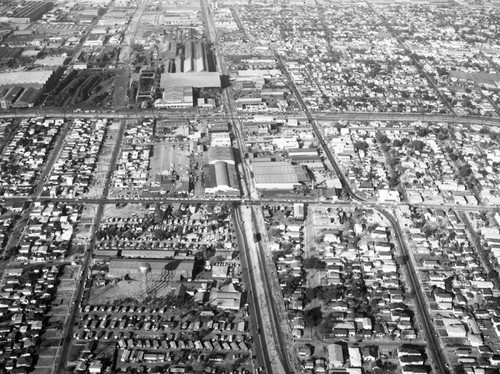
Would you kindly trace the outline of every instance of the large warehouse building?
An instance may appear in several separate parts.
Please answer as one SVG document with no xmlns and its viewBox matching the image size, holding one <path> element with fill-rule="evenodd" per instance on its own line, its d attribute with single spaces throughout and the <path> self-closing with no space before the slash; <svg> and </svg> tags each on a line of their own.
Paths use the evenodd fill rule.
<svg viewBox="0 0 500 374">
<path fill-rule="evenodd" d="M 219 161 L 222 161 L 233 165 L 235 164 L 234 153 L 234 149 L 231 147 L 219 147 L 213 146 L 208 149 L 208 163 L 210 164 L 214 164 Z"/>
<path fill-rule="evenodd" d="M 4 73 L 0 73 L 0 86 L 5 85 L 37 85 L 41 86 L 45 84 L 54 72 L 51 70 L 39 70 L 37 71 L 24 71 Z"/>
<path fill-rule="evenodd" d="M 252 167 L 256 183 L 256 187 L 260 189 L 273 190 L 293 190 L 296 186 L 300 185 L 299 177 L 298 177 L 296 169 L 291 163 L 284 161 L 275 162 L 271 161 L 262 161 L 254 160 Z"/>
<path fill-rule="evenodd" d="M 160 88 L 164 89 L 165 87 L 172 86 L 182 86 L 187 87 L 187 86 L 199 88 L 221 88 L 221 82 L 220 77 L 218 72 L 192 72 L 190 73 L 162 73 L 160 83 Z"/>
<path fill-rule="evenodd" d="M 238 183 L 238 179 L 237 181 L 235 166 L 222 161 L 218 161 L 213 164 L 209 164 L 204 166 L 205 180 L 205 192 L 210 194 L 219 193 L 229 194 L 233 195 L 239 193 Z"/>
<path fill-rule="evenodd" d="M 193 88 L 221 88 L 221 83 L 219 73 L 215 72 L 191 72 L 187 73 L 165 73 L 161 75 L 160 88 L 163 92 L 163 97 L 155 101 L 154 106 L 157 108 L 182 108 L 193 107 Z"/>
<path fill-rule="evenodd" d="M 12 10 L 11 15 L 1 16 L 0 19 L 1 22 L 28 23 L 40 20 L 44 14 L 51 10 L 54 6 L 54 2 L 44 1 L 29 1 L 24 4 L 20 6 L 15 6 Z"/>
<path fill-rule="evenodd" d="M 232 147 L 210 147 L 208 153 L 208 164 L 204 166 L 205 184 L 204 182 L 205 192 L 211 194 L 220 193 L 232 195 L 239 193 L 239 188 L 234 157 L 234 151 Z"/>
</svg>

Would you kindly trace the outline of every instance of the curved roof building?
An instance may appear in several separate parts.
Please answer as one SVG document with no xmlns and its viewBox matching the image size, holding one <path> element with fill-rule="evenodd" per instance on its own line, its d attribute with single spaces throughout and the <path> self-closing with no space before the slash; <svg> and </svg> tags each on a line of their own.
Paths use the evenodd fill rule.
<svg viewBox="0 0 500 374">
<path fill-rule="evenodd" d="M 238 182 L 236 175 L 235 165 L 230 164 L 223 161 L 217 161 L 212 164 L 205 165 L 204 169 L 205 179 L 205 192 L 208 193 L 229 192 L 233 193 L 239 191 Z"/>
</svg>

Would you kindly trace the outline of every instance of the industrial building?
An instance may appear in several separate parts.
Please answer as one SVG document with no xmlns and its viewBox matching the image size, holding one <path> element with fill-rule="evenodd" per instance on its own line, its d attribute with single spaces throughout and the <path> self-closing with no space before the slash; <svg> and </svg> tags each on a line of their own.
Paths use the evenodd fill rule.
<svg viewBox="0 0 500 374">
<path fill-rule="evenodd" d="M 209 164 L 204 166 L 205 184 L 205 192 L 210 194 L 217 193 L 235 194 L 239 192 L 238 181 L 236 175 L 235 166 L 222 161 L 218 161 L 213 164 Z"/>
<path fill-rule="evenodd" d="M 193 43 L 192 41 L 188 41 L 185 45 L 184 52 L 184 57 L 182 71 L 186 73 L 188 72 L 192 72 L 193 70 Z"/>
<path fill-rule="evenodd" d="M 207 154 L 208 156 L 208 163 L 210 164 L 214 164 L 215 162 L 222 161 L 233 165 L 235 164 L 234 155 L 234 149 L 231 147 L 210 147 Z"/>
<path fill-rule="evenodd" d="M 210 143 L 211 147 L 230 147 L 231 145 L 231 138 L 229 133 L 227 132 L 216 132 L 214 133 L 210 133 Z"/>
<path fill-rule="evenodd" d="M 208 164 L 204 166 L 205 184 L 204 182 L 205 192 L 210 194 L 217 193 L 221 193 L 233 195 L 239 193 L 238 177 L 237 179 L 234 155 L 234 151 L 232 147 L 211 147 L 208 152 Z"/>
<path fill-rule="evenodd" d="M 216 72 L 192 72 L 190 73 L 165 73 L 161 75 L 160 88 L 163 91 L 162 98 L 155 101 L 154 104 L 155 108 L 175 108 L 177 109 L 194 107 L 193 88 L 220 88 L 221 86 L 220 75 Z"/>
<path fill-rule="evenodd" d="M 242 294 L 235 287 L 232 283 L 224 286 L 220 289 L 212 288 L 210 294 L 210 304 L 220 309 L 227 310 L 232 310 L 237 311 L 240 309 L 241 305 Z"/>
<path fill-rule="evenodd" d="M 296 168 L 290 163 L 286 161 L 272 162 L 274 161 L 262 161 L 254 160 L 252 167 L 256 183 L 256 187 L 260 189 L 271 190 L 293 190 L 296 186 L 300 185 L 299 177 Z"/>
<path fill-rule="evenodd" d="M 278 77 L 282 75 L 281 71 L 277 69 L 250 69 L 248 70 L 238 70 L 235 80 L 241 82 L 245 82 L 251 81 L 256 82 L 265 79 L 270 79 Z"/>
<path fill-rule="evenodd" d="M 41 89 L 38 89 L 33 87 L 29 87 L 25 89 L 14 103 L 12 103 L 12 108 L 30 108 L 34 106 L 41 92 Z"/>
<path fill-rule="evenodd" d="M 88 36 L 83 45 L 87 47 L 103 46 L 101 45 L 103 45 L 106 38 L 106 35 L 93 33 Z"/>
<path fill-rule="evenodd" d="M 23 71 L 4 73 L 0 73 L 0 86 L 5 85 L 36 85 L 43 86 L 53 74 L 53 70 L 40 70 L 36 71 Z"/>
<path fill-rule="evenodd" d="M 11 108 L 13 103 L 14 103 L 24 90 L 24 88 L 19 86 L 15 86 L 15 87 L 10 88 L 7 92 L 0 100 L 0 104 L 2 108 L 3 109 L 7 109 Z"/>
<path fill-rule="evenodd" d="M 162 94 L 162 98 L 155 101 L 154 104 L 155 108 L 164 108 L 177 109 L 188 108 L 193 107 L 194 100 L 193 95 L 193 88 L 189 86 L 172 85 L 164 87 L 164 90 Z"/>
<path fill-rule="evenodd" d="M 197 40 L 189 40 L 183 45 L 178 46 L 176 41 L 167 42 L 161 52 L 161 57 L 168 59 L 166 66 L 167 66 L 166 71 L 180 73 L 206 72 L 208 68 L 207 56 L 205 44 L 204 42 Z M 175 69 L 172 65 L 173 61 L 175 64 Z"/>
<path fill-rule="evenodd" d="M 30 2 L 27 2 L 26 5 L 14 8 L 12 18 L 11 16 L 11 21 L 19 23 L 28 23 L 40 20 L 44 14 L 51 10 L 54 6 L 54 3 L 50 2 L 42 1 L 34 1 Z"/>
<path fill-rule="evenodd" d="M 221 86 L 220 76 L 218 72 L 193 72 L 188 74 L 186 73 L 166 73 L 162 74 L 160 82 L 160 87 L 163 88 L 170 86 L 187 86 L 199 88 L 220 88 Z"/>
<path fill-rule="evenodd" d="M 154 96 L 155 90 L 155 84 L 156 75 L 155 71 L 151 70 L 145 70 L 140 73 L 139 84 L 136 100 L 138 101 L 146 99 L 147 100 L 152 100 Z"/>
<path fill-rule="evenodd" d="M 189 151 L 186 149 L 180 149 L 177 143 L 156 143 L 154 147 L 153 155 L 150 161 L 150 170 L 148 174 L 148 183 L 150 192 L 159 191 L 168 191 L 187 192 L 189 189 Z"/>
<path fill-rule="evenodd" d="M 324 167 L 323 161 L 319 155 L 314 156 L 306 155 L 293 155 L 295 156 L 290 156 L 290 161 L 295 165 L 304 165 L 310 168 L 311 169 L 323 169 Z"/>
<path fill-rule="evenodd" d="M 177 42 L 173 40 L 166 42 L 160 53 L 161 57 L 165 59 L 173 59 L 176 57 L 177 53 Z"/>
</svg>

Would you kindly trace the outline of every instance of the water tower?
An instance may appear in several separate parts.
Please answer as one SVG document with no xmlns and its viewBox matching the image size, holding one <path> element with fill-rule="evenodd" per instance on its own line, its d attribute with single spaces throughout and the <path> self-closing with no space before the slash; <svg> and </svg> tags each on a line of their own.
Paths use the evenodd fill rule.
<svg viewBox="0 0 500 374">
<path fill-rule="evenodd" d="M 141 283 L 142 287 L 145 293 L 148 294 L 148 291 L 150 287 L 151 281 L 151 267 L 149 263 L 145 262 L 140 262 L 138 265 L 139 273 L 140 271 Z"/>
</svg>

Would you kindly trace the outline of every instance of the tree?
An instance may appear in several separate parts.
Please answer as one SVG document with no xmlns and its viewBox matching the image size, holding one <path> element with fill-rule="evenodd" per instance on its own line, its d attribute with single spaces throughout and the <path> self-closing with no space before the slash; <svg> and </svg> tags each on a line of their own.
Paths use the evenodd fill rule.
<svg viewBox="0 0 500 374">
<path fill-rule="evenodd" d="M 363 151 L 369 148 L 369 146 L 367 142 L 363 141 L 356 141 L 354 144 L 354 148 L 359 151 L 359 150 L 363 150 Z"/>
<path fill-rule="evenodd" d="M 461 177 L 465 178 L 469 177 L 472 173 L 472 172 L 471 168 L 469 164 L 464 164 L 466 165 L 461 165 L 459 168 L 459 173 Z"/>
<path fill-rule="evenodd" d="M 304 301 L 306 305 L 310 303 L 317 297 L 318 291 L 321 287 L 322 286 L 317 286 L 319 287 L 311 288 L 307 288 L 304 293 Z"/>
<path fill-rule="evenodd" d="M 389 187 L 392 188 L 396 188 L 400 183 L 401 182 L 399 176 L 395 175 L 392 176 L 388 178 Z"/>
<path fill-rule="evenodd" d="M 417 135 L 420 137 L 425 137 L 429 134 L 429 130 L 425 128 L 419 128 L 417 132 Z"/>
<path fill-rule="evenodd" d="M 325 334 L 327 334 L 331 333 L 334 326 L 335 320 L 334 316 L 331 313 L 324 317 L 320 325 L 319 326 L 319 331 Z"/>
<path fill-rule="evenodd" d="M 398 147 L 398 148 L 402 146 L 403 144 L 403 142 L 399 139 L 394 139 L 392 144 L 394 147 Z"/>
<path fill-rule="evenodd" d="M 304 268 L 309 269 L 315 269 L 322 270 L 326 268 L 326 263 L 318 258 L 319 257 L 311 257 L 303 260 L 303 264 Z"/>
<path fill-rule="evenodd" d="M 315 327 L 321 324 L 321 323 L 323 319 L 323 312 L 321 311 L 321 307 L 314 307 L 316 308 L 309 309 L 305 311 L 304 316 L 304 321 L 307 327 L 308 326 Z"/>
<path fill-rule="evenodd" d="M 483 134 L 487 134 L 491 132 L 489 131 L 491 131 L 489 127 L 485 126 L 484 126 L 480 129 L 480 133 Z"/>
<path fill-rule="evenodd" d="M 419 152 L 423 150 L 425 146 L 425 143 L 419 140 L 413 140 L 408 146 Z"/>
<path fill-rule="evenodd" d="M 385 144 L 389 142 L 390 141 L 386 134 L 380 133 L 378 133 L 376 137 L 378 142 L 382 144 Z"/>
</svg>

